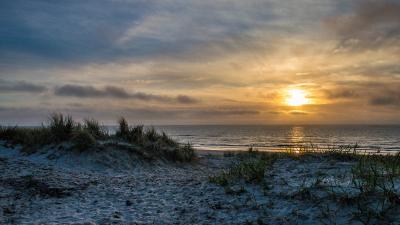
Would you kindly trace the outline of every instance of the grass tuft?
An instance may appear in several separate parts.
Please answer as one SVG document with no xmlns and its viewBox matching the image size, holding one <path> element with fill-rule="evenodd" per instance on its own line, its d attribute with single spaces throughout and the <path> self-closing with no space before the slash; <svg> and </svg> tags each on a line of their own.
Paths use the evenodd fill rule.
<svg viewBox="0 0 400 225">
<path fill-rule="evenodd" d="M 123 117 L 122 117 L 118 120 L 119 128 L 116 133 L 116 136 L 122 138 L 127 138 L 129 135 L 129 129 L 130 131 L 129 126 L 127 120 Z"/>
<path fill-rule="evenodd" d="M 359 220 L 365 224 L 369 224 L 378 221 L 382 221 L 387 219 L 391 213 L 394 213 L 396 208 L 400 205 L 400 191 L 396 186 L 400 181 L 400 152 L 395 155 L 365 155 L 359 158 L 357 163 L 352 170 L 352 179 L 353 185 L 358 191 L 356 198 L 357 211 L 355 215 Z"/>
<path fill-rule="evenodd" d="M 280 155 L 276 153 L 264 152 L 258 152 L 252 148 L 246 153 L 239 153 L 237 154 L 239 162 L 235 164 L 227 170 L 224 171 L 218 175 L 209 177 L 210 182 L 215 183 L 222 186 L 226 186 L 234 182 L 239 180 L 243 180 L 248 183 L 263 183 L 265 178 L 265 173 L 266 169 L 272 166 L 275 161 Z"/>
<path fill-rule="evenodd" d="M 98 121 L 94 119 L 85 119 L 84 121 L 83 130 L 87 131 L 90 134 L 96 139 L 104 139 L 108 136 L 109 136 L 106 129 L 101 125 L 100 125 Z"/>
<path fill-rule="evenodd" d="M 143 125 L 140 125 L 132 127 L 130 126 L 125 118 L 121 117 L 119 121 L 119 128 L 116 133 L 116 137 L 123 140 L 127 142 L 138 146 L 146 150 L 146 152 L 153 156 L 158 157 L 163 157 L 169 160 L 176 161 L 185 162 L 193 160 L 195 157 L 195 152 L 193 148 L 190 143 L 183 145 L 180 144 L 171 138 L 163 132 L 161 134 L 152 127 L 145 130 Z"/>
<path fill-rule="evenodd" d="M 70 140 L 72 136 L 73 131 L 77 124 L 73 121 L 72 117 L 68 115 L 66 116 L 60 113 L 54 113 L 48 118 L 50 132 L 52 136 L 52 141 L 56 143 L 60 143 L 61 142 Z"/>
</svg>

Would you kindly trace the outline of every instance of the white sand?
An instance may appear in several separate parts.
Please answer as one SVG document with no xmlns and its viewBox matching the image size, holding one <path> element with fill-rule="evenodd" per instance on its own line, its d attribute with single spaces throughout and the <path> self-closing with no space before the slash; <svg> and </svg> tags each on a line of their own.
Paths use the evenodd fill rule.
<svg viewBox="0 0 400 225">
<path fill-rule="evenodd" d="M 247 191 L 239 195 L 231 195 L 225 194 L 224 188 L 210 183 L 208 177 L 219 172 L 228 166 L 232 159 L 221 155 L 209 155 L 204 153 L 195 163 L 179 164 L 159 161 L 155 162 L 147 162 L 133 156 L 126 152 L 109 151 L 78 155 L 62 150 L 47 149 L 44 153 L 25 156 L 16 149 L 0 148 L 0 224 L 243 224 L 247 222 L 255 224 L 339 224 L 362 224 L 352 219 L 351 213 L 353 209 L 342 205 L 335 200 L 328 199 L 316 201 L 298 194 L 303 187 L 312 187 L 318 174 L 323 177 L 320 186 L 328 187 L 332 186 L 349 189 L 351 179 L 345 175 L 351 167 L 352 163 L 312 159 L 303 160 L 279 159 L 274 165 L 273 169 L 266 174 L 270 189 L 265 193 L 258 185 L 242 183 L 232 187 L 237 188 L 243 185 Z M 310 193 L 322 199 L 326 198 L 326 191 L 315 187 Z M 322 215 L 332 213 L 328 219 Z M 36 186 L 32 187 L 32 181 Z"/>
</svg>

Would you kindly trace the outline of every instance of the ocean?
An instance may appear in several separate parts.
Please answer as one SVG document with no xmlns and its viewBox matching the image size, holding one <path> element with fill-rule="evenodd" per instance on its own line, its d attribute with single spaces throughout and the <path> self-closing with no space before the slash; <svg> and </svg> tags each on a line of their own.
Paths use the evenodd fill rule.
<svg viewBox="0 0 400 225">
<path fill-rule="evenodd" d="M 338 146 L 358 145 L 358 151 L 370 151 L 391 152 L 400 151 L 400 125 L 301 125 L 297 126 L 287 125 L 244 125 L 183 125 L 181 126 L 154 126 L 157 130 L 165 132 L 180 142 L 190 142 L 195 148 L 205 150 L 247 150 L 251 145 L 261 151 L 268 150 L 283 150 L 305 146 L 313 146 L 322 149 Z"/>
</svg>

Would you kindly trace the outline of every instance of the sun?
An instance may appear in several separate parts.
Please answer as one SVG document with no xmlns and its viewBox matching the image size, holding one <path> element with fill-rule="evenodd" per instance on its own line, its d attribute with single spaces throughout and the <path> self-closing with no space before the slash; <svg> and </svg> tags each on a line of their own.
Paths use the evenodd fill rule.
<svg viewBox="0 0 400 225">
<path fill-rule="evenodd" d="M 309 99 L 307 97 L 307 93 L 306 95 L 305 91 L 298 89 L 290 89 L 292 90 L 288 90 L 288 96 L 286 100 L 286 103 L 290 106 L 301 106 L 309 103 Z"/>
</svg>

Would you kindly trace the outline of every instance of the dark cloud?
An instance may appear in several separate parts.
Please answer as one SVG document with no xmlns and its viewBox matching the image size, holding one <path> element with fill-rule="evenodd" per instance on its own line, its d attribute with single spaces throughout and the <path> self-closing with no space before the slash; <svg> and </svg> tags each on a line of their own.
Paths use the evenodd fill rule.
<svg viewBox="0 0 400 225">
<path fill-rule="evenodd" d="M 108 86 L 102 91 L 99 92 L 101 92 L 108 96 L 119 98 L 128 98 L 133 97 L 123 89 L 118 87 L 112 86 Z M 142 94 L 143 93 L 138 93 L 135 95 L 139 95 L 140 96 L 136 96 L 140 98 Z M 98 91 L 100 90 L 96 90 Z"/>
<path fill-rule="evenodd" d="M 396 106 L 396 107 L 400 106 L 400 87 L 399 85 L 399 89 L 387 90 L 383 90 L 374 94 L 374 96 L 371 96 L 368 103 L 374 106 Z"/>
<path fill-rule="evenodd" d="M 374 0 L 360 0 L 355 2 L 354 11 L 351 13 L 332 18 L 327 22 L 328 26 L 340 35 L 341 39 L 339 49 L 347 48 L 356 49 L 366 49 L 375 48 L 387 44 L 394 44 L 399 43 L 400 27 L 400 4 L 398 1 L 386 0 L 372 1 Z"/>
<path fill-rule="evenodd" d="M 196 99 L 185 95 L 178 95 L 177 97 L 173 97 L 161 95 L 148 94 L 143 92 L 129 93 L 124 89 L 119 87 L 113 86 L 107 86 L 101 89 L 92 86 L 88 86 L 74 85 L 68 84 L 60 87 L 56 87 L 54 93 L 58 96 L 65 96 L 85 98 L 104 98 L 106 97 L 122 99 L 133 99 L 145 101 L 171 102 L 175 102 L 183 104 L 192 104 L 200 101 Z"/>
<path fill-rule="evenodd" d="M 400 106 L 400 82 L 396 81 L 378 81 L 363 81 L 341 82 L 337 83 L 336 89 L 330 90 L 325 91 L 327 97 L 331 99 L 344 99 L 353 100 L 351 104 L 357 105 L 357 107 L 365 107 L 357 103 L 367 103 L 373 106 Z"/>
<path fill-rule="evenodd" d="M 113 92 L 109 92 L 106 90 L 100 90 L 95 88 L 91 86 L 68 85 L 63 85 L 65 86 L 57 87 L 55 90 L 55 94 L 58 96 L 66 96 L 83 97 L 81 98 L 90 97 L 116 97 Z"/>
<path fill-rule="evenodd" d="M 336 88 L 331 90 L 324 90 L 325 96 L 326 98 L 334 100 L 350 100 L 352 106 L 359 107 L 366 107 L 366 105 L 375 106 L 400 106 L 400 83 L 396 81 L 380 81 L 362 81 L 342 82 L 338 82 Z"/>
<path fill-rule="evenodd" d="M 400 99 L 395 97 L 377 97 L 370 99 L 370 101 L 369 101 L 371 105 L 381 106 L 394 105 L 400 105 Z"/>
<path fill-rule="evenodd" d="M 268 112 L 269 114 L 278 115 L 282 113 L 278 111 L 277 111 L 270 111 Z"/>
<path fill-rule="evenodd" d="M 238 108 L 223 108 L 219 109 L 203 108 L 202 109 L 196 108 L 183 109 L 177 108 L 147 107 L 108 107 L 90 105 L 74 104 L 70 104 L 67 106 L 48 105 L 47 107 L 16 107 L 0 106 L 0 125 L 9 124 L 9 125 L 18 124 L 34 124 L 39 125 L 47 120 L 47 116 L 54 112 L 58 112 L 71 115 L 75 119 L 78 121 L 88 117 L 92 117 L 107 122 L 107 124 L 114 124 L 119 116 L 124 116 L 133 123 L 143 124 L 144 122 L 152 124 L 156 123 L 163 124 L 180 119 L 180 121 L 187 121 L 192 123 L 194 121 L 207 122 L 217 122 L 225 119 L 234 117 L 240 119 L 246 116 L 251 116 L 260 115 L 259 111 L 250 109 L 250 110 Z"/>
<path fill-rule="evenodd" d="M 308 113 L 307 112 L 299 111 L 290 111 L 290 114 L 295 115 L 308 115 Z"/>
<path fill-rule="evenodd" d="M 238 116 L 251 115 L 255 115 L 260 114 L 260 112 L 256 110 L 237 109 L 223 109 L 219 110 L 199 110 L 193 111 L 193 114 L 195 114 L 199 116 L 207 116 L 205 117 L 214 116 Z"/>
<path fill-rule="evenodd" d="M 326 93 L 327 98 L 334 99 L 338 99 L 343 98 L 347 99 L 348 98 L 354 98 L 359 97 L 359 95 L 356 91 L 347 89 L 343 90 L 329 90 L 325 91 Z"/>
<path fill-rule="evenodd" d="M 0 29 L 1 33 L 0 42 L 0 59 L 6 60 L 11 63 L 22 65 L 19 60 L 31 55 L 34 62 L 24 61 L 23 63 L 33 65 L 39 61 L 64 62 L 79 61 L 84 62 L 115 57 L 119 51 L 122 55 L 125 51 L 112 48 L 112 42 L 120 36 L 131 23 L 142 17 L 147 11 L 147 4 L 143 1 L 114 1 L 100 0 L 53 2 L 45 0 L 40 0 L 33 2 L 27 2 L 20 0 L 13 1 L 0 1 Z"/>
<path fill-rule="evenodd" d="M 14 0 L 12 1 L 0 1 L 0 32 L 0 61 L 16 66 L 42 66 L 38 61 L 48 65 L 68 63 L 79 64 L 91 62 L 105 62 L 128 58 L 141 58 L 151 56 L 170 55 L 179 54 L 199 44 L 204 44 L 217 39 L 222 39 L 243 33 L 257 25 L 257 21 L 263 21 L 275 17 L 275 12 L 271 10 L 255 10 L 259 8 L 271 7 L 271 3 L 261 1 L 256 4 L 244 4 L 239 1 L 228 3 L 224 1 L 205 1 L 197 2 L 175 1 L 147 1 L 143 0 L 125 1 L 94 0 L 80 1 L 68 1 L 54 2 L 46 0 L 39 0 L 27 2 L 22 0 Z M 230 15 L 235 12 L 239 16 L 227 16 L 228 11 Z M 253 19 L 243 19 L 244 15 Z M 208 16 L 204 17 L 205 11 Z"/>
<path fill-rule="evenodd" d="M 31 83 L 24 81 L 11 82 L 3 80 L 0 80 L 0 92 L 20 92 L 37 93 L 41 93 L 47 90 L 47 89 L 45 86 L 32 83 Z"/>
<path fill-rule="evenodd" d="M 186 104 L 190 104 L 199 102 L 198 100 L 188 96 L 184 95 L 178 95 L 176 99 L 177 99 L 178 102 Z"/>
</svg>

